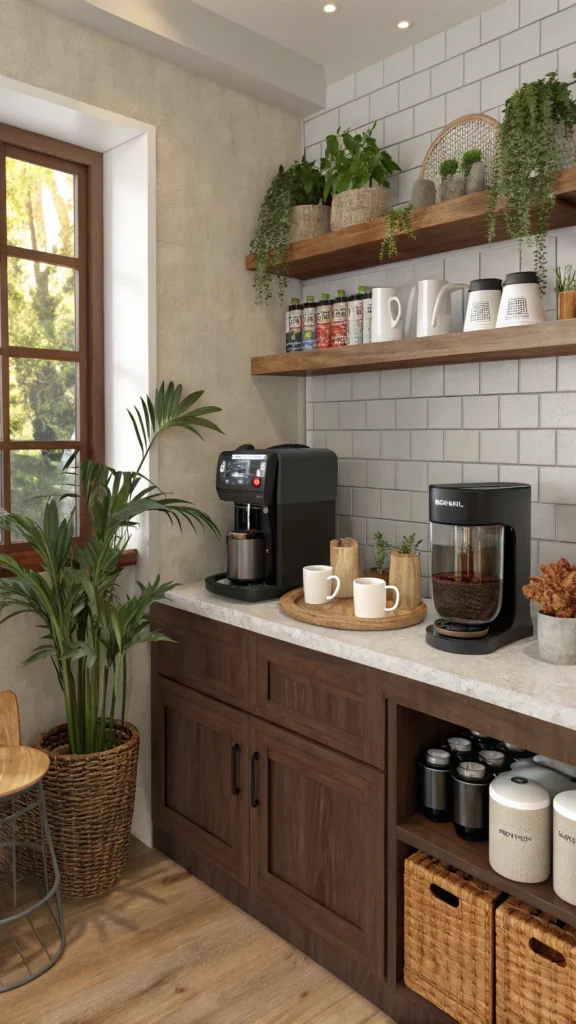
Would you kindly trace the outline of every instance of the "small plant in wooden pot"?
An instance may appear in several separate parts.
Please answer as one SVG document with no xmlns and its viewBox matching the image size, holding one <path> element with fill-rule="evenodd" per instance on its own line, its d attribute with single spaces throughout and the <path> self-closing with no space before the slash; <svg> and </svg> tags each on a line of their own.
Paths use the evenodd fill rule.
<svg viewBox="0 0 576 1024">
<path fill-rule="evenodd" d="M 0 567 L 11 574 L 0 579 L 0 624 L 19 614 L 31 614 L 44 633 L 26 663 L 47 659 L 63 693 L 66 722 L 48 730 L 33 744 L 48 753 L 51 764 L 44 781 L 48 815 L 60 871 L 62 894 L 74 898 L 100 895 L 118 881 L 124 871 L 131 831 L 140 739 L 138 729 L 125 719 L 129 652 L 137 645 L 168 639 L 149 625 L 151 604 L 166 597 L 176 584 L 168 582 L 137 583 L 132 597 L 120 588 L 121 557 L 142 516 L 150 512 L 164 513 L 172 523 L 208 526 L 217 536 L 219 531 L 208 515 L 186 500 L 167 495 L 143 473 L 148 454 L 160 435 L 170 428 L 183 428 L 199 436 L 205 428 L 220 430 L 207 416 L 221 410 L 211 406 L 198 407 L 203 391 L 183 396 L 181 386 L 158 387 L 154 400 L 146 397 L 130 414 L 142 456 L 136 471 L 122 471 L 88 460 L 81 461 L 80 477 L 90 525 L 88 542 L 74 542 L 76 511 L 66 512 L 74 492 L 46 502 L 43 517 L 0 512 L 0 528 L 16 533 L 39 555 L 40 571 L 27 568 L 8 555 L 0 555 Z M 75 465 L 71 472 L 70 492 L 77 491 Z M 39 821 L 27 839 L 38 842 Z"/>
<path fill-rule="evenodd" d="M 383 579 L 387 584 L 389 580 L 389 570 L 385 566 L 394 548 L 392 544 L 385 540 L 381 532 L 379 530 L 373 534 L 373 549 L 375 566 L 366 571 L 366 576 Z"/>
<path fill-rule="evenodd" d="M 325 202 L 332 196 L 331 219 L 331 231 L 383 217 L 387 214 L 389 206 L 388 192 L 390 174 L 401 169 L 385 150 L 380 148 L 373 136 L 375 124 L 355 136 L 349 130 L 343 131 L 339 128 L 336 134 L 327 136 L 325 155 L 321 162 L 321 169 L 325 175 L 324 198 Z"/>
<path fill-rule="evenodd" d="M 458 173 L 459 163 L 456 158 L 451 158 L 442 162 L 439 169 L 441 177 L 440 193 L 439 195 L 440 201 L 444 201 L 449 200 L 463 196 L 466 190 L 466 182 L 464 177 Z"/>
<path fill-rule="evenodd" d="M 555 273 L 556 283 L 555 287 L 558 297 L 558 319 L 563 320 L 576 318 L 576 272 L 570 263 L 563 269 L 556 267 Z"/>
<path fill-rule="evenodd" d="M 418 549 L 422 543 L 422 539 L 416 541 L 414 533 L 408 537 L 404 536 L 398 551 L 392 551 L 390 558 L 390 565 L 389 582 L 398 588 L 400 596 L 399 609 L 409 611 L 418 608 L 422 602 L 420 555 Z"/>
<path fill-rule="evenodd" d="M 523 586 L 523 595 L 540 606 L 538 618 L 538 640 L 540 656 L 543 661 L 554 664 L 569 665 L 576 665 L 576 565 L 572 565 L 567 559 L 561 558 L 557 563 L 540 564 L 541 576 L 529 576 L 529 583 Z"/>
</svg>

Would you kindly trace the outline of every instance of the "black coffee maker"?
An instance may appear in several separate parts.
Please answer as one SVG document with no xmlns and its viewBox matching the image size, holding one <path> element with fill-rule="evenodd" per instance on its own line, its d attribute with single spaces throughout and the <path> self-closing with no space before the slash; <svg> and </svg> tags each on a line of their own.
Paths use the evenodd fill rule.
<svg viewBox="0 0 576 1024">
<path fill-rule="evenodd" d="M 430 645 L 445 651 L 461 654 L 486 654 L 533 633 L 529 604 L 521 590 L 530 573 L 531 489 L 529 485 L 510 483 L 478 483 L 457 485 L 435 485 L 430 487 L 431 578 L 433 603 L 440 618 L 426 630 L 426 640 Z"/>
<path fill-rule="evenodd" d="M 218 460 L 216 487 L 220 499 L 234 502 L 234 529 L 227 535 L 227 572 L 207 577 L 205 582 L 207 590 L 217 595 L 253 602 L 278 598 L 288 591 L 302 585 L 302 568 L 310 564 L 329 564 L 330 541 L 336 536 L 336 497 L 338 473 L 337 457 L 332 451 L 299 445 L 282 445 L 264 449 L 245 444 L 235 450 L 221 453 Z"/>
</svg>

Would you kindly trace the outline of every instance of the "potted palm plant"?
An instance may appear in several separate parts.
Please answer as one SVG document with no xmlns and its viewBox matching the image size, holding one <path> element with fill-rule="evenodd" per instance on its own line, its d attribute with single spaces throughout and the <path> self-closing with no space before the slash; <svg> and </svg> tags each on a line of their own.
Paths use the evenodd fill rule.
<svg viewBox="0 0 576 1024">
<path fill-rule="evenodd" d="M 201 436 L 201 428 L 220 430 L 207 416 L 220 410 L 213 406 L 198 407 L 203 391 L 183 396 L 181 386 L 159 386 L 153 401 L 148 397 L 129 414 L 143 455 L 136 471 L 121 471 L 85 459 L 80 466 L 80 477 L 90 523 L 90 538 L 85 545 L 73 543 L 75 514 L 63 515 L 56 499 L 47 500 L 41 525 L 27 515 L 0 512 L 0 528 L 17 532 L 40 557 L 40 571 L 31 570 L 8 555 L 0 555 L 0 568 L 12 574 L 0 579 L 0 625 L 16 615 L 32 613 L 39 621 L 44 634 L 26 663 L 47 659 L 63 692 L 67 721 L 44 733 L 35 743 L 49 755 L 51 764 L 44 782 L 50 823 L 61 873 L 63 894 L 76 898 L 98 895 L 114 885 L 124 871 L 133 813 L 139 745 L 139 732 L 125 717 L 127 686 L 127 657 L 131 649 L 145 642 L 166 640 L 162 633 L 149 628 L 151 603 L 164 598 L 176 584 L 159 580 L 139 585 L 135 596 L 124 596 L 119 587 L 120 559 L 129 542 L 130 534 L 144 514 L 157 511 L 179 525 L 201 526 L 219 533 L 209 516 L 191 503 L 165 494 L 141 472 L 147 456 L 158 437 L 168 429 L 182 428 Z"/>
<path fill-rule="evenodd" d="M 335 230 L 385 216 L 389 207 L 388 190 L 390 186 L 389 176 L 400 168 L 385 150 L 380 148 L 373 136 L 375 124 L 354 136 L 349 130 L 343 131 L 339 128 L 336 134 L 327 136 L 325 155 L 321 162 L 321 168 L 325 176 L 324 195 L 325 202 L 332 196 L 330 227 Z"/>
</svg>

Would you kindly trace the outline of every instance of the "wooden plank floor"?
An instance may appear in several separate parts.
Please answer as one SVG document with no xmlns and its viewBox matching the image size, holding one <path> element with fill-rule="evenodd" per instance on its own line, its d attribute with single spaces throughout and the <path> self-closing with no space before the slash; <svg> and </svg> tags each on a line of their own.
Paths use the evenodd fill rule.
<svg viewBox="0 0 576 1024">
<path fill-rule="evenodd" d="M 97 900 L 65 903 L 68 944 L 63 957 L 49 973 L 19 990 L 0 996 L 2 1024 L 369 1024 L 393 1024 L 391 1019 L 305 956 L 162 855 L 134 841 L 127 875 L 111 893 Z"/>
</svg>

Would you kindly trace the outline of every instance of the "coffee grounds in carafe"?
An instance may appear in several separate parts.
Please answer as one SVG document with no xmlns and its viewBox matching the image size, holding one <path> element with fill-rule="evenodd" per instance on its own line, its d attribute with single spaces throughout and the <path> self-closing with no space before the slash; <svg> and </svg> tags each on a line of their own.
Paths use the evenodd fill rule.
<svg viewBox="0 0 576 1024">
<path fill-rule="evenodd" d="M 477 574 L 463 575 L 455 573 L 441 573 L 432 577 L 434 605 L 440 616 L 454 621 L 488 623 L 497 615 L 501 593 L 501 583 L 498 579 Z"/>
</svg>

